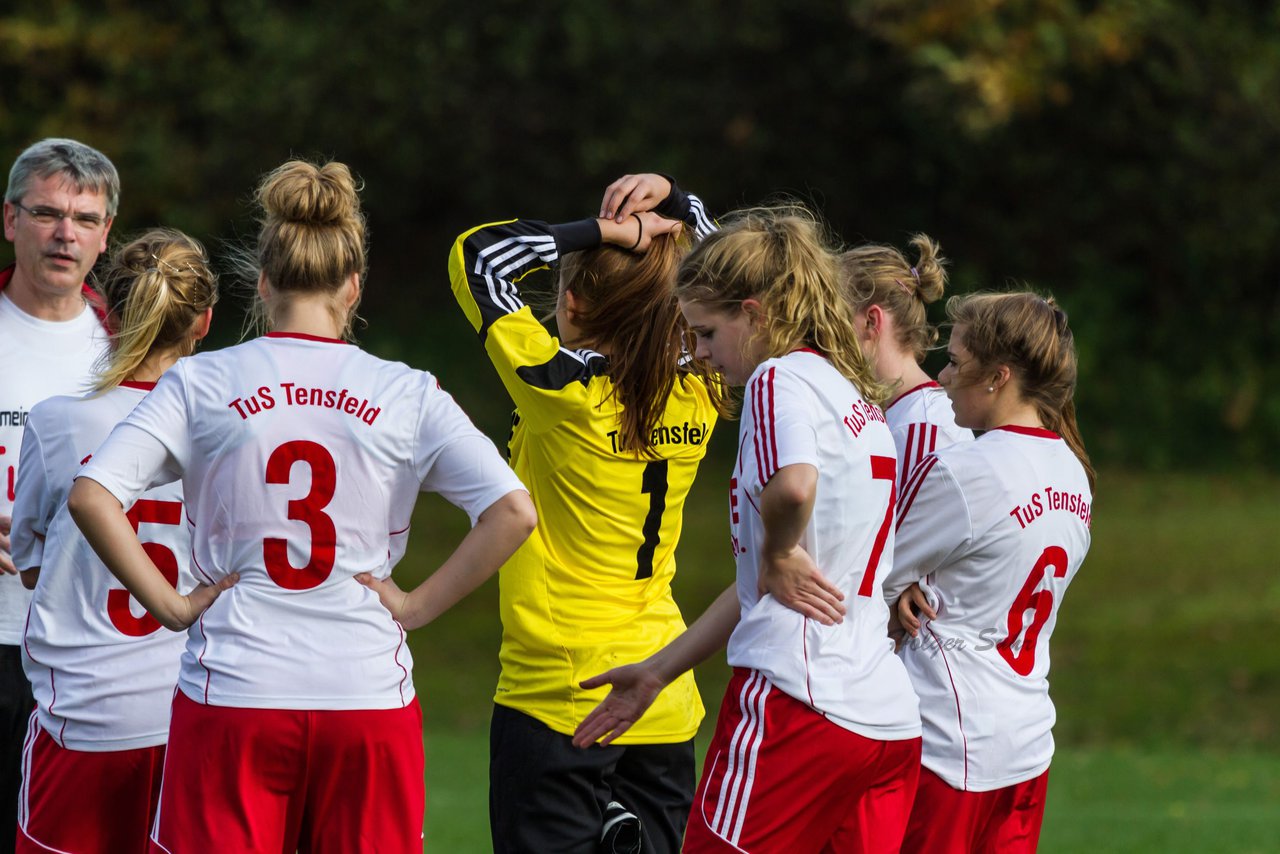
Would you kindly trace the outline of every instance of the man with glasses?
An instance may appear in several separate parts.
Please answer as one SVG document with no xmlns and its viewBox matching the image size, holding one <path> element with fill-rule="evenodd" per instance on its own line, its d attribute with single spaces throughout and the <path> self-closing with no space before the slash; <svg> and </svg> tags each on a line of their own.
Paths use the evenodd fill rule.
<svg viewBox="0 0 1280 854">
<path fill-rule="evenodd" d="M 101 301 L 84 281 L 105 246 L 118 203 L 119 177 L 113 164 L 97 150 L 69 139 L 45 139 L 24 150 L 12 167 L 3 205 L 4 235 L 14 246 L 15 264 L 0 271 L 0 854 L 14 851 L 22 747 L 34 701 L 21 664 L 20 649 L 31 594 L 21 584 L 10 551 L 9 535 L 19 454 L 26 417 L 33 405 L 49 396 L 89 392 L 96 364 L 107 348 Z"/>
</svg>

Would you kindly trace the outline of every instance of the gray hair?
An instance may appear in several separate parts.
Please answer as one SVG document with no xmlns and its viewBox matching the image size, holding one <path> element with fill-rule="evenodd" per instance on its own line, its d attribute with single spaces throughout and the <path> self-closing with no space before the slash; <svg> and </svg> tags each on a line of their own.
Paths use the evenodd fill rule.
<svg viewBox="0 0 1280 854">
<path fill-rule="evenodd" d="M 71 139 L 47 138 L 30 146 L 17 158 L 10 172 L 5 202 L 19 203 L 29 189 L 34 178 L 46 179 L 55 175 L 61 175 L 74 185 L 78 192 L 94 192 L 102 194 L 106 200 L 106 216 L 113 219 L 118 209 L 120 182 L 117 170 L 109 159 L 96 149 Z"/>
</svg>

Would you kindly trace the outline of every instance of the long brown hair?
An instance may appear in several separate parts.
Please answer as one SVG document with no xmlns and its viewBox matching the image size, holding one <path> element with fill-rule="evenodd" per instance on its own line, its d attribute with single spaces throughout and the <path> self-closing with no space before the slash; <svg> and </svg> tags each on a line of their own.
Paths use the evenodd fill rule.
<svg viewBox="0 0 1280 854">
<path fill-rule="evenodd" d="M 846 250 L 840 257 L 846 296 L 855 312 L 876 305 L 894 317 L 898 344 L 913 354 L 917 363 L 922 361 L 927 350 L 937 344 L 938 330 L 929 324 L 925 306 L 942 298 L 947 280 L 944 259 L 936 242 L 927 235 L 920 233 L 911 236 L 910 245 L 916 252 L 917 260 L 912 265 L 897 247 L 880 244 L 862 244 Z"/>
<path fill-rule="evenodd" d="M 102 279 L 102 290 L 115 330 L 111 336 L 113 347 L 105 368 L 95 384 L 96 391 L 109 391 L 128 378 L 153 351 L 177 347 L 180 355 L 189 355 L 195 349 L 194 324 L 218 300 L 217 281 L 204 248 L 198 241 L 177 230 L 156 228 L 125 244 L 114 253 Z"/>
<path fill-rule="evenodd" d="M 867 401 L 880 404 L 890 395 L 886 386 L 877 380 L 858 344 L 841 287 L 839 269 L 831 238 L 816 216 L 801 205 L 784 205 L 739 210 L 725 219 L 722 229 L 705 238 L 681 264 L 675 291 L 681 300 L 714 304 L 738 304 L 748 298 L 760 301 L 763 315 L 762 337 L 764 358 L 772 358 L 806 346 L 821 352 L 841 374 L 854 383 Z"/>
<path fill-rule="evenodd" d="M 1017 375 L 1024 398 L 1033 403 L 1044 426 L 1063 437 L 1086 471 L 1091 490 L 1096 486 L 1096 474 L 1085 448 L 1075 415 L 1074 396 L 1077 379 L 1077 356 L 1067 315 L 1054 300 L 1029 292 L 971 294 L 953 297 L 947 302 L 947 315 L 953 325 L 965 327 L 963 345 L 983 368 L 1006 365 Z"/>
<path fill-rule="evenodd" d="M 672 287 L 680 260 L 688 252 L 688 240 L 682 236 L 664 235 L 654 238 L 646 253 L 637 254 L 609 245 L 565 255 L 559 265 L 562 288 L 574 295 L 578 305 L 573 320 L 587 345 L 609 350 L 609 374 L 620 410 L 619 445 L 620 449 L 648 455 L 652 453 L 652 432 L 661 419 L 675 383 L 690 373 L 702 376 L 716 408 L 722 407 L 719 380 L 705 364 L 681 357 L 687 332 Z"/>
</svg>

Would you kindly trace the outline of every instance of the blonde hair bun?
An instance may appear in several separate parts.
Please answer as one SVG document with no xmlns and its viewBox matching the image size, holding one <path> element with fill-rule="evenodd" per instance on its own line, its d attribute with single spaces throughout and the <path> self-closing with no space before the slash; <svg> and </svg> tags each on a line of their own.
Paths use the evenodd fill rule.
<svg viewBox="0 0 1280 854">
<path fill-rule="evenodd" d="M 261 183 L 258 193 L 258 200 L 268 218 L 290 223 L 318 225 L 337 225 L 359 215 L 359 201 L 357 184 L 348 167 L 341 162 L 329 162 L 319 166 L 308 162 L 295 160 L 287 162 L 274 170 Z"/>
</svg>

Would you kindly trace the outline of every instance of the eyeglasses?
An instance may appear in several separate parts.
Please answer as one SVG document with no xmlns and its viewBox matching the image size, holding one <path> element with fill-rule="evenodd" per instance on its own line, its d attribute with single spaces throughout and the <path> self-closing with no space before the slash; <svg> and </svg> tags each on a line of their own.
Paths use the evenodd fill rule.
<svg viewBox="0 0 1280 854">
<path fill-rule="evenodd" d="M 88 213 L 70 213 L 46 207 L 40 207 L 30 208 L 19 202 L 13 202 L 14 206 L 25 212 L 31 219 L 35 223 L 42 226 L 56 225 L 64 219 L 70 219 L 77 230 L 87 233 L 92 233 L 102 228 L 106 221 L 106 217 Z"/>
</svg>

